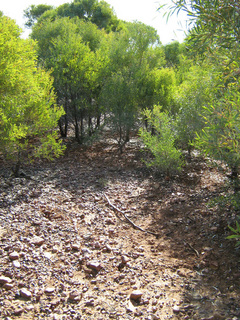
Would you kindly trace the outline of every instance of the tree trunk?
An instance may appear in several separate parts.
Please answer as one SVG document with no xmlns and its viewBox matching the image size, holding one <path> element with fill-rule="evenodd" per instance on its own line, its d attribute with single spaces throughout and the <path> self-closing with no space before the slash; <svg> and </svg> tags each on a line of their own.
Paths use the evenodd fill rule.
<svg viewBox="0 0 240 320">
<path fill-rule="evenodd" d="M 61 137 L 67 137 L 68 125 L 68 120 L 66 115 L 64 115 L 59 121 L 59 126 Z"/>
<path fill-rule="evenodd" d="M 15 165 L 12 169 L 12 173 L 15 178 L 19 177 L 20 173 L 20 169 L 21 163 L 19 158 L 17 162 Z"/>
</svg>

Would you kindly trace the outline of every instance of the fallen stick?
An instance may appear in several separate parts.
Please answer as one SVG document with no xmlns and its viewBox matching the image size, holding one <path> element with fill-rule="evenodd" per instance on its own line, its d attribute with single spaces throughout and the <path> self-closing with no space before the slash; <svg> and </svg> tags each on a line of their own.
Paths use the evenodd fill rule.
<svg viewBox="0 0 240 320">
<path fill-rule="evenodd" d="M 134 228 L 139 230 L 145 233 L 146 233 L 156 236 L 158 239 L 159 235 L 159 234 L 154 233 L 150 231 L 145 230 L 138 226 L 128 218 L 124 212 L 119 209 L 114 205 L 112 204 L 106 194 L 104 192 L 104 195 L 110 207 L 111 207 L 116 211 L 122 214 L 124 217 Z"/>
<path fill-rule="evenodd" d="M 190 247 L 188 248 L 191 248 L 197 256 L 199 259 L 200 256 L 198 251 L 194 248 L 193 247 L 190 243 L 184 241 L 185 246 L 186 244 Z"/>
</svg>

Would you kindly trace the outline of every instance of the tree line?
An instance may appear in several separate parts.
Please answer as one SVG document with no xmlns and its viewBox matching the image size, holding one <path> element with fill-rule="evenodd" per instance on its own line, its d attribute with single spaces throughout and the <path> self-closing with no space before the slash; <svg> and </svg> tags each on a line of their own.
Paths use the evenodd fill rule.
<svg viewBox="0 0 240 320">
<path fill-rule="evenodd" d="M 140 22 L 127 22 L 118 19 L 108 2 L 95 0 L 75 0 L 57 7 L 45 5 L 31 6 L 24 11 L 27 26 L 31 28 L 30 39 L 24 40 L 20 38 L 20 30 L 12 20 L 2 15 L 0 19 L 1 62 L 0 66 L 1 96 L 0 113 L 1 129 L 1 151 L 4 156 L 16 157 L 18 164 L 23 157 L 44 156 L 48 157 L 59 156 L 63 151 L 63 144 L 56 137 L 56 124 L 62 137 L 69 135 L 69 128 L 73 128 L 76 141 L 82 144 L 101 134 L 106 126 L 117 140 L 120 152 L 124 152 L 124 146 L 129 140 L 133 131 L 138 132 L 140 137 L 153 155 L 153 159 L 146 164 L 156 166 L 165 174 L 170 175 L 180 170 L 183 164 L 182 151 L 186 149 L 189 153 L 196 148 L 215 159 L 225 161 L 231 170 L 236 191 L 238 187 L 239 151 L 239 69 L 239 5 L 234 1 L 214 0 L 202 1 L 172 1 L 172 5 L 166 9 L 168 15 L 180 10 L 186 11 L 189 17 L 189 32 L 182 44 L 175 42 L 163 46 L 155 29 Z"/>
</svg>

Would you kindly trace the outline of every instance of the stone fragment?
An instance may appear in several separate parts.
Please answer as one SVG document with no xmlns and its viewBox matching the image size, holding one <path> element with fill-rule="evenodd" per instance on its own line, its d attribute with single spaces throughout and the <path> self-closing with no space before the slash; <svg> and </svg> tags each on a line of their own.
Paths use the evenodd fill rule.
<svg viewBox="0 0 240 320">
<path fill-rule="evenodd" d="M 87 267 L 92 269 L 98 272 L 102 269 L 102 267 L 101 263 L 95 260 L 91 260 L 93 261 L 89 261 L 87 264 Z"/>
<path fill-rule="evenodd" d="M 92 298 L 88 300 L 85 302 L 86 307 L 87 306 L 94 306 L 94 299 Z"/>
<path fill-rule="evenodd" d="M 32 293 L 28 290 L 26 288 L 22 288 L 20 291 L 21 298 L 22 297 L 27 299 L 31 299 L 32 295 Z"/>
<path fill-rule="evenodd" d="M 17 268 L 20 268 L 20 262 L 18 260 L 14 260 L 13 262 L 13 266 Z"/>
<path fill-rule="evenodd" d="M 51 308 L 53 309 L 57 307 L 60 303 L 60 299 L 55 299 L 51 301 Z"/>
<path fill-rule="evenodd" d="M 0 284 L 3 284 L 12 282 L 12 279 L 8 277 L 2 276 L 0 276 Z"/>
<path fill-rule="evenodd" d="M 121 258 L 123 264 L 127 264 L 130 260 L 126 255 L 122 255 Z"/>
<path fill-rule="evenodd" d="M 73 243 L 72 245 L 72 249 L 75 250 L 79 251 L 81 247 L 80 244 L 76 243 Z"/>
<path fill-rule="evenodd" d="M 179 313 L 180 311 L 180 307 L 176 305 L 173 307 L 173 312 L 175 313 Z"/>
<path fill-rule="evenodd" d="M 53 254 L 54 253 L 57 253 L 59 251 L 59 247 L 58 246 L 54 246 L 52 249 Z"/>
<path fill-rule="evenodd" d="M 34 244 L 39 246 L 43 244 L 45 240 L 43 238 L 36 236 L 32 239 L 31 243 L 32 242 Z"/>
<path fill-rule="evenodd" d="M 7 290 L 11 290 L 13 288 L 13 284 L 11 283 L 6 283 L 2 286 Z"/>
<path fill-rule="evenodd" d="M 16 316 L 20 316 L 24 311 L 24 309 L 20 307 L 17 307 L 13 312 L 14 315 Z"/>
<path fill-rule="evenodd" d="M 12 260 L 15 260 L 19 259 L 19 253 L 15 251 L 9 254 L 9 258 Z"/>
<path fill-rule="evenodd" d="M 79 291 L 75 290 L 73 292 L 72 290 L 69 294 L 69 299 L 75 301 L 80 301 L 82 296 L 82 295 Z"/>
<path fill-rule="evenodd" d="M 46 287 L 44 291 L 46 293 L 44 294 L 50 295 L 54 293 L 55 289 L 54 287 Z"/>
<path fill-rule="evenodd" d="M 133 291 L 132 291 L 130 295 L 130 299 L 136 300 L 140 300 L 143 294 L 143 292 L 139 290 L 135 290 Z"/>
</svg>

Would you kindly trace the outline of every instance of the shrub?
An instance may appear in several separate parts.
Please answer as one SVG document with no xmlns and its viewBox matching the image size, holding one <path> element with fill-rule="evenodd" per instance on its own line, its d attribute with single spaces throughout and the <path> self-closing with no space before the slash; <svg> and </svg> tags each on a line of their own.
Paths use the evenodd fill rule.
<svg viewBox="0 0 240 320">
<path fill-rule="evenodd" d="M 150 125 L 154 128 L 154 135 L 145 129 L 140 129 L 140 136 L 144 143 L 147 149 L 151 152 L 153 156 L 153 160 L 149 161 L 145 161 L 146 165 L 150 167 L 155 167 L 167 176 L 169 176 L 181 170 L 183 163 L 181 156 L 181 152 L 175 147 L 175 135 L 174 130 L 173 121 L 167 112 L 162 112 L 160 106 L 154 106 L 153 110 L 146 109 L 143 114 L 146 119 Z"/>
</svg>

